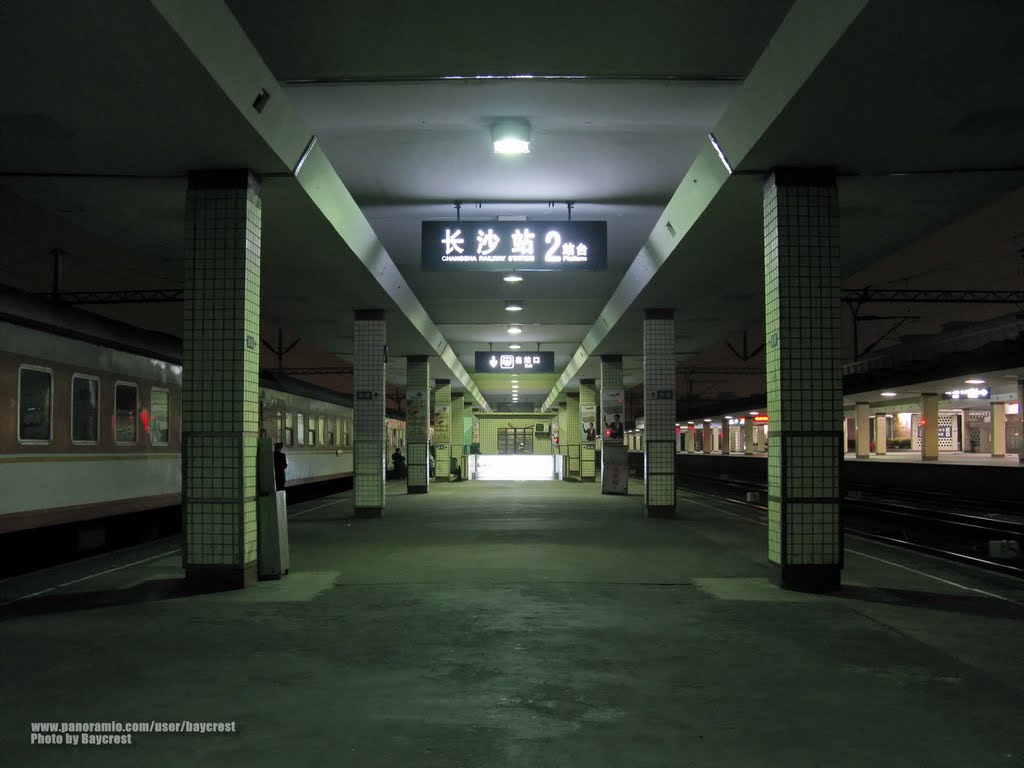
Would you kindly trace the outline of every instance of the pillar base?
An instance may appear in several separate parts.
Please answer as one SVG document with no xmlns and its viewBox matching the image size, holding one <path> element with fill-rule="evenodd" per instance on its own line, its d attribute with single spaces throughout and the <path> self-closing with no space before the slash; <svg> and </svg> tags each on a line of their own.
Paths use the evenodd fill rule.
<svg viewBox="0 0 1024 768">
<path fill-rule="evenodd" d="M 189 594 L 217 592 L 239 589 L 255 585 L 258 580 L 257 561 L 243 566 L 186 566 L 185 573 L 185 589 Z"/>
<path fill-rule="evenodd" d="M 407 494 L 426 494 L 428 491 L 428 486 L 407 486 Z"/>
<path fill-rule="evenodd" d="M 836 564 L 794 565 L 781 565 L 770 561 L 769 566 L 770 571 L 769 576 L 771 582 L 784 589 L 815 593 L 823 593 L 838 590 L 841 585 L 841 566 Z"/>
<path fill-rule="evenodd" d="M 450 482 L 451 480 L 450 476 L 445 476 L 435 476 L 434 482 L 439 483 L 443 483 Z"/>
<path fill-rule="evenodd" d="M 383 507 L 357 507 L 354 509 L 354 513 L 357 518 L 365 519 L 378 518 L 383 516 Z"/>
<path fill-rule="evenodd" d="M 922 460 L 925 461 L 938 461 L 939 457 L 937 456 L 922 456 Z"/>
<path fill-rule="evenodd" d="M 991 454 L 991 458 L 1005 458 L 1005 454 L 1003 453 L 999 453 L 1001 454 Z"/>
<path fill-rule="evenodd" d="M 645 508 L 646 517 L 651 518 L 658 518 L 662 519 L 673 518 L 676 516 L 676 509 L 674 505 L 647 505 Z"/>
</svg>

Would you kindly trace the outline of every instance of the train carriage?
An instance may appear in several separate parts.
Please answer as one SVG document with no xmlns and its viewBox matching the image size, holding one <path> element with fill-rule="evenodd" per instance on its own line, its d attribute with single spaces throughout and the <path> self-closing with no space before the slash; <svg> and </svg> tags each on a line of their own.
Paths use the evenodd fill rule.
<svg viewBox="0 0 1024 768">
<path fill-rule="evenodd" d="M 181 503 L 181 340 L 40 300 L 8 289 L 0 289 L 0 534 L 167 507 Z M 288 487 L 352 477 L 352 398 L 286 376 L 263 373 L 259 395 L 261 435 L 285 444 L 289 465 L 286 477 Z M 386 421 L 387 457 L 405 440 L 404 422 L 390 414 Z"/>
</svg>

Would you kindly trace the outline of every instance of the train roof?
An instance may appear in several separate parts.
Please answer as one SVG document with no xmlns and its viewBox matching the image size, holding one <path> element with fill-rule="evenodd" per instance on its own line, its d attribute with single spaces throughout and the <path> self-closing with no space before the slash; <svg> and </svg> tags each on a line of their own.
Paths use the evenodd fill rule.
<svg viewBox="0 0 1024 768">
<path fill-rule="evenodd" d="M 177 364 L 182 364 L 182 343 L 180 339 L 172 335 L 142 329 L 130 324 L 104 317 L 36 295 L 0 285 L 0 319 L 22 326 L 30 327 L 128 352 Z"/>
<path fill-rule="evenodd" d="M 14 324 L 33 328 L 180 365 L 184 359 L 182 339 L 172 335 L 147 330 L 54 301 L 48 298 L 0 285 L 0 319 Z M 260 385 L 279 391 L 352 408 L 353 397 L 273 371 L 263 370 L 260 376 Z M 387 415 L 391 418 L 405 418 L 402 414 L 388 410 Z"/>
</svg>

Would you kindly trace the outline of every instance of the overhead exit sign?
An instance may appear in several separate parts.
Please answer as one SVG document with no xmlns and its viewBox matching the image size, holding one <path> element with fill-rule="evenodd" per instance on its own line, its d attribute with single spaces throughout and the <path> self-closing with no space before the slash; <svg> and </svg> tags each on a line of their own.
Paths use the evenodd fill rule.
<svg viewBox="0 0 1024 768">
<path fill-rule="evenodd" d="M 602 271 L 607 269 L 607 223 L 603 221 L 573 221 L 551 222 L 521 221 L 422 221 L 421 266 L 424 271 Z"/>
<path fill-rule="evenodd" d="M 476 351 L 475 356 L 475 372 L 480 373 L 554 373 L 554 352 L 528 352 L 505 353 Z"/>
</svg>

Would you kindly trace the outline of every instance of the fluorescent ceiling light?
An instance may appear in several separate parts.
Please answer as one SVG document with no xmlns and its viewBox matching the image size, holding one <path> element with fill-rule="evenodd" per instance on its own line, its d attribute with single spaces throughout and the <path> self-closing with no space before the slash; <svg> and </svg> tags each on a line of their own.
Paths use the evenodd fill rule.
<svg viewBox="0 0 1024 768">
<path fill-rule="evenodd" d="M 894 392 L 883 392 L 879 394 L 883 397 L 894 397 L 898 396 L 898 393 Z"/>
<path fill-rule="evenodd" d="M 509 347 L 510 350 L 517 350 L 521 349 L 521 345 L 517 344 L 510 344 Z"/>
<path fill-rule="evenodd" d="M 986 383 L 985 380 L 977 379 L 969 379 L 964 381 L 965 384 L 978 385 Z"/>
<path fill-rule="evenodd" d="M 708 137 L 712 145 L 719 157 L 722 163 L 730 175 L 733 173 L 733 168 L 726 158 L 725 154 L 712 133 L 708 133 Z"/>
<path fill-rule="evenodd" d="M 525 154 L 530 152 L 530 127 L 527 121 L 523 119 L 509 119 L 496 122 L 492 127 L 492 133 L 493 149 L 496 154 Z"/>
<path fill-rule="evenodd" d="M 516 335 L 522 333 L 522 327 L 517 325 L 510 325 L 506 331 L 510 334 Z"/>
<path fill-rule="evenodd" d="M 752 411 L 748 413 L 750 414 L 748 415 L 754 416 L 759 415 L 759 412 L 757 411 Z"/>
<path fill-rule="evenodd" d="M 505 311 L 515 312 L 523 310 L 523 302 L 516 300 L 508 300 L 505 304 Z"/>
<path fill-rule="evenodd" d="M 518 379 L 514 378 L 510 380 L 512 384 L 516 384 L 518 383 Z"/>
<path fill-rule="evenodd" d="M 510 283 L 514 283 L 523 281 L 523 277 L 517 274 L 512 273 L 502 277 L 503 281 Z"/>
</svg>

